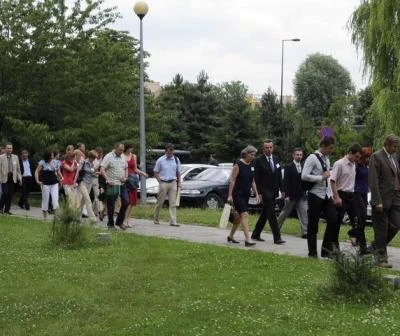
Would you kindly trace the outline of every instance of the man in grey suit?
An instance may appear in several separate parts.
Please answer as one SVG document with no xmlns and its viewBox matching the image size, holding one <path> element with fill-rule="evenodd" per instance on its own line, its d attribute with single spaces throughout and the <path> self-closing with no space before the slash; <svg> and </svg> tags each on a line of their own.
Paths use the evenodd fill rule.
<svg viewBox="0 0 400 336">
<path fill-rule="evenodd" d="M 400 227 L 400 173 L 397 158 L 395 154 L 397 152 L 400 142 L 400 138 L 395 135 L 388 135 L 385 140 L 383 148 L 373 153 L 370 160 L 369 169 L 369 184 L 371 192 L 372 219 L 375 238 L 374 246 L 378 256 L 378 266 L 385 268 L 391 268 L 392 264 L 388 263 L 387 246 L 396 235 Z"/>
</svg>

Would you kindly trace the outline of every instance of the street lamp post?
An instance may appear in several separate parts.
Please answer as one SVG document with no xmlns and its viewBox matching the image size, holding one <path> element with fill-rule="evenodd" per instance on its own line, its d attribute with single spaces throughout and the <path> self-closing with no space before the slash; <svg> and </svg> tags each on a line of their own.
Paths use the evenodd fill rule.
<svg viewBox="0 0 400 336">
<path fill-rule="evenodd" d="M 289 41 L 298 42 L 301 40 L 298 38 L 294 38 L 292 39 L 283 39 L 282 42 L 282 49 L 281 58 L 282 56 L 281 63 L 281 84 L 280 101 L 280 106 L 282 109 L 283 103 L 283 73 L 284 55 L 284 42 Z"/>
<path fill-rule="evenodd" d="M 145 122 L 144 99 L 144 76 L 143 53 L 143 26 L 142 21 L 144 17 L 148 11 L 148 5 L 144 2 L 137 2 L 134 6 L 134 10 L 135 14 L 139 17 L 140 21 L 140 92 L 139 94 L 140 112 L 140 169 L 144 172 L 146 172 L 146 153 Z M 146 203 L 146 180 L 145 176 L 141 176 L 141 188 L 140 195 L 142 203 Z"/>
</svg>

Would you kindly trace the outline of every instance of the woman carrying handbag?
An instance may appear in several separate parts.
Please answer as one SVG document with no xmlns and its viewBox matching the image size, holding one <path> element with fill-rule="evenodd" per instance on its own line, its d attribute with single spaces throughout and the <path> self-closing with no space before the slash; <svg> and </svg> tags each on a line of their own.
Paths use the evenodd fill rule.
<svg viewBox="0 0 400 336">
<path fill-rule="evenodd" d="M 248 247 L 253 246 L 256 244 L 250 241 L 249 226 L 248 204 L 250 196 L 250 190 L 253 189 L 253 191 L 256 196 L 257 204 L 260 200 L 254 179 L 254 168 L 251 163 L 254 159 L 257 151 L 255 147 L 249 145 L 241 151 L 241 159 L 234 164 L 230 181 L 228 198 L 228 202 L 233 204 L 234 209 L 240 214 L 240 222 L 232 225 L 232 229 L 227 239 L 228 242 L 233 243 L 240 243 L 234 239 L 234 235 L 239 225 L 242 224 L 245 237 L 245 246 Z"/>
</svg>

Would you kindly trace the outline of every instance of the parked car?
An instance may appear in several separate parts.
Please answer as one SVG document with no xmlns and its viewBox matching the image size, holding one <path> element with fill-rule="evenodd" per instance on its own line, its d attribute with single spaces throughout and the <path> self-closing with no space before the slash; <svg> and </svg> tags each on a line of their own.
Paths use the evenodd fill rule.
<svg viewBox="0 0 400 336">
<path fill-rule="evenodd" d="M 181 189 L 181 200 L 180 198 L 181 205 L 198 206 L 214 209 L 222 208 L 228 197 L 229 185 L 229 181 L 232 171 L 232 167 L 220 167 L 212 166 L 194 177 L 190 180 L 183 181 Z"/>
<path fill-rule="evenodd" d="M 180 174 L 181 172 L 181 182 L 186 181 L 191 179 L 200 173 L 209 168 L 216 167 L 211 165 L 205 164 L 182 164 Z M 159 190 L 159 184 L 156 178 L 152 177 L 146 179 L 146 190 L 147 196 L 152 197 L 157 195 Z M 138 192 L 140 195 L 140 188 L 139 186 Z"/>
</svg>

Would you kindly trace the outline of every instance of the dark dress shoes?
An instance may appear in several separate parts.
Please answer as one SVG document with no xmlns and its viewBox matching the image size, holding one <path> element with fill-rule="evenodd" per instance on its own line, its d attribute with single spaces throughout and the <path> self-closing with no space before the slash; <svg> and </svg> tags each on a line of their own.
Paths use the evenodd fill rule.
<svg viewBox="0 0 400 336">
<path fill-rule="evenodd" d="M 255 243 L 245 241 L 245 246 L 248 247 L 252 247 L 253 246 L 257 244 Z"/>
<path fill-rule="evenodd" d="M 228 236 L 227 239 L 228 242 L 236 244 L 240 242 L 238 241 L 237 241 L 234 239 Z"/>
<path fill-rule="evenodd" d="M 281 245 L 285 243 L 287 241 L 285 241 L 281 239 L 277 240 L 276 241 L 275 239 L 274 244 Z"/>
<path fill-rule="evenodd" d="M 262 242 L 266 240 L 260 237 L 253 237 L 252 235 L 251 239 L 253 240 L 260 241 Z"/>
</svg>

